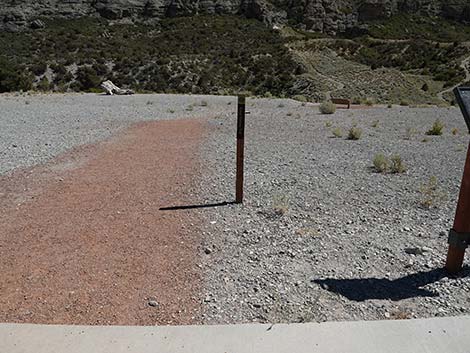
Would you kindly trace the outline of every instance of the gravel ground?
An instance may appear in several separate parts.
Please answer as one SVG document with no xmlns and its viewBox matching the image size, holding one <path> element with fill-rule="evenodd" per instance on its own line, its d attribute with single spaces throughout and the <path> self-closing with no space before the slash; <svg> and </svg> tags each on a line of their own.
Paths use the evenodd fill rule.
<svg viewBox="0 0 470 353">
<path fill-rule="evenodd" d="M 95 142 L 106 138 L 121 129 L 134 122 L 146 120 L 156 120 L 178 118 L 188 118 L 213 117 L 218 106 L 225 108 L 226 104 L 221 104 L 231 98 L 223 97 L 216 97 L 165 95 L 137 95 L 121 97 L 109 97 L 104 95 L 88 94 L 55 94 L 53 95 L 0 95 L 0 174 L 19 167 L 25 167 L 44 162 L 57 155 L 75 146 Z M 204 107 L 201 103 L 209 99 L 213 102 L 211 106 Z"/>
<path fill-rule="evenodd" d="M 319 115 L 317 107 L 288 100 L 249 99 L 246 132 L 245 204 L 193 209 L 206 219 L 200 251 L 201 266 L 205 274 L 201 323 L 285 322 L 425 317 L 470 314 L 470 271 L 466 269 L 458 278 L 449 278 L 441 268 L 445 259 L 447 232 L 452 225 L 468 139 L 463 119 L 457 108 L 408 108 L 404 107 L 339 110 L 335 115 Z M 199 196 L 187 203 L 202 204 L 233 201 L 234 175 L 236 102 L 234 98 L 166 95 L 138 95 L 130 97 L 108 97 L 96 95 L 53 95 L 49 96 L 0 96 L 0 173 L 42 162 L 77 145 L 100 140 L 135 121 L 176 118 L 209 118 L 212 128 L 202 149 L 207 171 L 201 179 Z M 370 169 L 375 153 L 399 154 L 409 170 L 402 174 L 379 174 Z M 340 126 L 345 133 L 355 124 L 364 131 L 359 141 L 333 137 L 332 129 Z M 433 176 L 437 177 L 437 191 L 431 192 L 430 209 L 421 206 L 424 196 L 422 187 Z M 424 134 L 437 117 L 447 125 L 443 136 L 429 137 Z M 451 133 L 452 127 L 460 130 L 456 136 Z"/>
<path fill-rule="evenodd" d="M 448 278 L 442 267 L 445 261 L 447 234 L 452 225 L 468 140 L 463 118 L 457 108 L 441 109 L 433 108 L 417 109 L 400 107 L 337 111 L 335 115 L 320 115 L 316 109 L 291 101 L 252 100 L 247 103 L 249 112 L 246 130 L 246 200 L 244 206 L 219 207 L 207 213 L 206 246 L 211 252 L 203 258 L 206 270 L 205 323 L 248 322 L 289 322 L 423 317 L 470 314 L 470 271 L 465 270 L 461 278 Z M 216 122 L 205 153 L 213 171 L 201 184 L 208 201 L 222 200 L 233 193 L 234 115 L 226 115 Z M 370 169 L 375 153 L 399 154 L 409 169 L 405 174 L 379 174 Z M 332 137 L 332 128 L 339 127 L 346 131 L 355 124 L 363 130 L 362 139 L 355 141 Z M 437 179 L 437 191 L 431 193 L 431 208 L 427 209 L 421 205 L 425 197 L 421 189 L 434 175 Z M 447 125 L 443 136 L 429 137 L 424 134 L 438 117 Z M 453 127 L 461 131 L 457 136 L 451 133 Z"/>
</svg>

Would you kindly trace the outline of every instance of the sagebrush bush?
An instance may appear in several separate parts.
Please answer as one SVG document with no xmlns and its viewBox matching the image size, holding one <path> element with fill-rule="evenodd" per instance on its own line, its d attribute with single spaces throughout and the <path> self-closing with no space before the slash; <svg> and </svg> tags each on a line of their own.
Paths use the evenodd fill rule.
<svg viewBox="0 0 470 353">
<path fill-rule="evenodd" d="M 428 182 L 422 185 L 420 189 L 421 196 L 420 201 L 421 206 L 428 209 L 435 207 L 439 207 L 441 203 L 445 200 L 445 194 L 440 190 L 438 181 L 435 176 L 431 176 Z"/>
<path fill-rule="evenodd" d="M 403 99 L 400 101 L 400 105 L 403 106 L 409 106 L 410 104 L 411 103 L 407 100 Z"/>
<path fill-rule="evenodd" d="M 341 128 L 339 127 L 337 127 L 332 130 L 332 133 L 335 138 L 339 138 L 343 137 L 343 132 Z"/>
<path fill-rule="evenodd" d="M 329 101 L 326 101 L 322 103 L 319 108 L 321 113 L 324 114 L 334 114 L 336 111 L 336 105 Z"/>
<path fill-rule="evenodd" d="M 276 195 L 273 197 L 272 206 L 273 210 L 276 215 L 281 216 L 285 215 L 288 212 L 290 200 L 289 199 L 286 195 Z"/>
<path fill-rule="evenodd" d="M 443 134 L 443 130 L 445 126 L 438 118 L 433 124 L 433 125 L 430 130 L 427 131 L 426 134 L 429 135 L 439 136 Z"/>
<path fill-rule="evenodd" d="M 308 102 L 308 99 L 303 95 L 296 95 L 291 98 L 293 99 L 300 102 L 304 103 Z"/>
<path fill-rule="evenodd" d="M 349 130 L 348 135 L 348 139 L 351 140 L 358 140 L 360 139 L 362 135 L 362 131 L 361 129 L 356 127 L 353 127 Z"/>
<path fill-rule="evenodd" d="M 407 127 L 407 130 L 406 128 L 404 139 L 409 140 L 411 140 L 416 133 L 416 130 L 415 129 L 411 127 Z"/>
<path fill-rule="evenodd" d="M 373 160 L 373 164 L 375 171 L 379 172 L 380 173 L 385 173 L 388 169 L 390 164 L 388 158 L 383 154 L 376 154 Z"/>
<path fill-rule="evenodd" d="M 391 164 L 390 169 L 392 173 L 404 173 L 406 170 L 406 168 L 404 164 L 400 155 L 393 155 L 391 158 Z"/>
</svg>

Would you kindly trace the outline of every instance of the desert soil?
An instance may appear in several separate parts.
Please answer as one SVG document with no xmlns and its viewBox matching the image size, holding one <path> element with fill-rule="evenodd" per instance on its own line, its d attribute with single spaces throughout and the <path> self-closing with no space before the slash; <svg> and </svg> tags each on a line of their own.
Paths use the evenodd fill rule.
<svg viewBox="0 0 470 353">
<path fill-rule="evenodd" d="M 446 253 L 447 233 L 452 224 L 468 141 L 466 126 L 457 108 L 374 107 L 366 109 L 338 110 L 334 115 L 321 115 L 316 105 L 277 99 L 248 99 L 247 104 L 245 198 L 244 204 L 161 211 L 159 207 L 178 205 L 208 205 L 233 201 L 235 152 L 236 101 L 234 97 L 143 95 L 128 97 L 106 97 L 95 95 L 9 96 L 0 96 L 2 106 L 0 152 L 2 223 L 0 242 L 2 280 L 0 313 L 2 321 L 55 322 L 117 323 L 191 323 L 289 322 L 405 318 L 470 314 L 470 272 L 467 266 L 458 277 L 450 277 L 442 269 Z M 408 170 L 403 174 L 377 173 L 371 168 L 375 154 L 400 155 Z M 438 118 L 446 124 L 442 137 L 424 134 Z M 347 131 L 354 126 L 363 130 L 360 140 L 347 140 Z M 75 302 L 68 292 L 80 293 L 83 302 Z M 342 130 L 344 137 L 334 139 L 332 129 Z M 86 231 L 90 223 L 96 237 Z M 158 126 L 172 126 L 171 133 Z M 94 312 L 85 313 L 89 303 Z M 151 121 L 172 120 L 166 124 Z M 120 290 L 110 289 L 117 282 Z M 429 186 L 434 176 L 437 184 Z M 147 305 L 154 299 L 156 307 Z"/>
</svg>

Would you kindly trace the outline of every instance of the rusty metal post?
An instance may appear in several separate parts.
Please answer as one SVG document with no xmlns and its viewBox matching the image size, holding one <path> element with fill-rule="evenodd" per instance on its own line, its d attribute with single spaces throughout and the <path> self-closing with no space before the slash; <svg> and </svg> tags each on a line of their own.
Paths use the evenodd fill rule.
<svg viewBox="0 0 470 353">
<path fill-rule="evenodd" d="M 236 173 L 236 203 L 243 203 L 243 190 L 244 168 L 244 142 L 245 120 L 245 96 L 238 96 L 237 126 L 237 150 Z"/>
<path fill-rule="evenodd" d="M 447 271 L 451 273 L 455 273 L 462 269 L 463 262 L 464 260 L 465 250 L 468 246 L 470 231 L 470 144 L 469 144 L 462 182 L 460 192 L 453 228 L 449 235 L 449 245 L 446 266 Z"/>
</svg>

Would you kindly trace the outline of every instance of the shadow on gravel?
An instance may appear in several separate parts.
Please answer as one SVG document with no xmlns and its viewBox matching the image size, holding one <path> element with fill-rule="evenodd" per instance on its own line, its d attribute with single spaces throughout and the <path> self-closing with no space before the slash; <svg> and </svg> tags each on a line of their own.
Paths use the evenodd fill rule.
<svg viewBox="0 0 470 353">
<path fill-rule="evenodd" d="M 179 210 L 191 209 L 208 208 L 223 206 L 231 205 L 236 203 L 233 201 L 231 202 L 224 202 L 207 204 L 195 205 L 187 205 L 179 206 L 163 207 L 158 210 L 164 211 Z"/>
<path fill-rule="evenodd" d="M 331 292 L 337 293 L 353 301 L 363 301 L 371 299 L 389 300 L 396 301 L 416 297 L 432 297 L 439 296 L 439 294 L 422 288 L 424 286 L 436 282 L 445 277 L 449 276 L 445 269 L 436 269 L 426 272 L 420 272 L 393 280 L 373 278 L 357 279 L 316 279 L 311 281 L 318 284 L 323 288 Z M 470 267 L 465 267 L 458 277 L 466 277 L 470 276 Z"/>
</svg>

